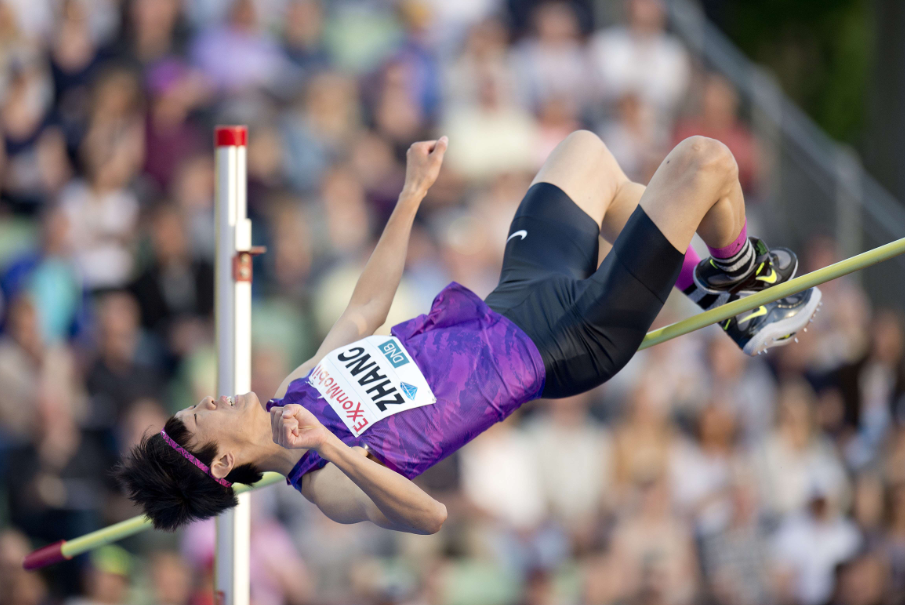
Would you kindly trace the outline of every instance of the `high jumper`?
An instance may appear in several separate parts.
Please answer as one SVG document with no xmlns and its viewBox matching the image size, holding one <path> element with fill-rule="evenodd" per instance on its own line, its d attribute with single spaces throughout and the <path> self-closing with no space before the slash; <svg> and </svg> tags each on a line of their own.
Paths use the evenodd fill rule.
<svg viewBox="0 0 905 605">
<path fill-rule="evenodd" d="M 631 359 L 674 285 L 704 309 L 712 309 L 791 280 L 798 267 L 796 255 L 786 248 L 771 248 L 747 234 L 744 201 L 734 158 L 723 143 L 698 136 L 684 140 L 668 154 L 646 187 L 630 181 L 601 140 L 589 131 L 577 131 L 565 139 L 546 160 L 519 207 L 510 227 L 499 285 L 484 301 L 455 282 L 440 291 L 428 313 L 393 327 L 391 336 L 372 335 L 384 322 L 402 276 L 410 232 L 418 207 L 439 174 L 448 139 L 416 143 L 408 150 L 406 180 L 396 206 L 346 308 L 313 357 L 291 373 L 266 405 L 253 392 L 205 399 L 169 418 L 162 432 L 145 438 L 118 465 L 116 475 L 157 528 L 172 530 L 188 522 L 217 515 L 237 503 L 232 483 L 255 483 L 264 471 L 277 471 L 330 518 L 341 523 L 368 521 L 389 529 L 422 534 L 436 532 L 446 519 L 446 508 L 410 481 L 531 399 L 568 397 L 605 383 Z M 724 320 L 720 327 L 749 355 L 788 343 L 809 321 L 820 303 L 820 291 L 813 287 Z M 701 261 L 689 246 L 696 231 L 708 246 L 712 257 Z M 614 245 L 598 266 L 599 235 Z"/>
</svg>

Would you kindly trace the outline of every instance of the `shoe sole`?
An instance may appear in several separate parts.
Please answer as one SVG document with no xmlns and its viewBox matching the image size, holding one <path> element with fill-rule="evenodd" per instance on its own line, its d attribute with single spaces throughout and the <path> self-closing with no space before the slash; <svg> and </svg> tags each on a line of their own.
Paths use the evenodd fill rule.
<svg viewBox="0 0 905 605">
<path fill-rule="evenodd" d="M 724 291 L 711 289 L 704 286 L 700 283 L 697 277 L 697 272 L 694 270 L 692 275 L 695 286 L 699 289 L 709 294 L 717 295 L 726 293 Z M 795 278 L 799 265 L 799 261 L 796 255 L 793 270 L 791 274 L 787 279 L 780 283 L 784 283 Z M 758 292 L 753 290 L 744 290 L 734 294 L 737 296 L 743 297 Z M 772 284 L 766 289 L 780 284 Z"/>
<path fill-rule="evenodd" d="M 813 292 L 808 302 L 803 309 L 793 316 L 781 321 L 772 323 L 760 330 L 754 338 L 745 345 L 743 352 L 751 356 L 766 353 L 768 349 L 787 345 L 796 340 L 794 335 L 801 330 L 805 330 L 821 306 L 822 292 L 814 286 Z"/>
</svg>

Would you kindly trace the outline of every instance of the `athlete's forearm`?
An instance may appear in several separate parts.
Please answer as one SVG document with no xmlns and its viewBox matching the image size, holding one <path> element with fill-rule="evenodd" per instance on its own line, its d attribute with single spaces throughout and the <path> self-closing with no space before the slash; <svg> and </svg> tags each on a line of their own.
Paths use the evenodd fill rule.
<svg viewBox="0 0 905 605">
<path fill-rule="evenodd" d="M 448 142 L 445 136 L 437 140 L 414 143 L 407 152 L 405 185 L 395 208 L 373 253 L 356 285 L 349 307 L 353 312 L 349 318 L 354 324 L 365 323 L 364 327 L 370 334 L 385 322 L 403 272 L 411 228 L 420 203 L 438 176 Z"/>
<path fill-rule="evenodd" d="M 354 451 L 334 436 L 316 449 L 322 458 L 331 462 L 358 486 L 389 522 L 390 529 L 422 534 L 432 534 L 438 531 L 446 519 L 446 506 L 435 500 L 409 480 L 395 472 L 374 462 Z M 371 518 L 370 520 L 386 527 L 388 525 L 381 519 Z"/>
<path fill-rule="evenodd" d="M 413 223 L 424 194 L 418 191 L 413 192 L 403 191 L 391 216 L 367 264 L 358 281 L 348 307 L 359 312 L 367 324 L 366 329 L 370 334 L 385 322 L 404 271 L 409 239 Z"/>
</svg>

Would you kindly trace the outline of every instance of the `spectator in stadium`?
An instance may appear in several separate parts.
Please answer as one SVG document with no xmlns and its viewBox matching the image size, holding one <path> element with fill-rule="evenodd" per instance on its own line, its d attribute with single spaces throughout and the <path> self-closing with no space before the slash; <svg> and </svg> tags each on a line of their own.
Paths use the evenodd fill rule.
<svg viewBox="0 0 905 605">
<path fill-rule="evenodd" d="M 683 605 L 693 603 L 697 593 L 699 561 L 695 550 L 691 526 L 671 511 L 668 479 L 661 475 L 637 480 L 632 499 L 613 529 L 612 546 L 615 563 L 624 575 L 626 597 L 631 600 L 672 605 Z"/>
<path fill-rule="evenodd" d="M 0 295 L 3 301 L 12 302 L 21 295 L 28 295 L 36 310 L 41 338 L 50 344 L 81 335 L 85 326 L 89 302 L 71 259 L 71 252 L 68 246 L 70 225 L 68 218 L 57 205 L 46 209 L 41 218 L 41 236 L 39 246 L 25 251 L 13 257 L 0 276 Z"/>
<path fill-rule="evenodd" d="M 641 182 L 648 181 L 665 153 L 665 139 L 661 130 L 656 122 L 656 112 L 642 100 L 640 96 L 632 92 L 627 92 L 620 97 L 616 104 L 615 117 L 604 122 L 600 129 L 600 136 L 607 144 L 629 178 Z"/>
<path fill-rule="evenodd" d="M 526 432 L 531 442 L 542 492 L 549 514 L 572 532 L 574 541 L 593 532 L 593 527 L 600 514 L 607 510 L 612 489 L 612 440 L 607 430 L 591 419 L 588 410 L 593 396 L 586 394 L 556 401 L 553 405 L 547 406 L 534 418 L 529 421 Z"/>
<path fill-rule="evenodd" d="M 740 120 L 738 114 L 739 99 L 735 89 L 729 81 L 717 74 L 706 74 L 700 97 L 700 108 L 697 114 L 679 121 L 673 139 L 674 143 L 694 135 L 700 135 L 721 140 L 732 152 L 738 165 L 740 183 L 747 196 L 754 193 L 759 175 L 759 169 L 756 144 L 752 133 Z"/>
<path fill-rule="evenodd" d="M 839 507 L 848 501 L 848 482 L 842 462 L 829 440 L 818 432 L 815 421 L 815 397 L 812 389 L 804 381 L 781 384 L 777 400 L 779 419 L 775 429 L 752 453 L 752 463 L 756 470 L 760 493 L 764 499 L 764 513 L 778 519 L 801 512 L 810 504 L 815 484 Z"/>
<path fill-rule="evenodd" d="M 878 313 L 871 323 L 869 349 L 862 358 L 838 370 L 838 380 L 845 407 L 845 423 L 856 436 L 846 447 L 846 454 L 851 465 L 858 468 L 874 460 L 883 444 L 894 418 L 905 418 L 905 341 L 901 317 L 895 311 L 883 310 Z"/>
<path fill-rule="evenodd" d="M 159 370 L 153 365 L 147 345 L 141 348 L 140 311 L 134 297 L 126 292 L 110 292 L 102 298 L 98 306 L 98 333 L 97 356 L 87 371 L 86 384 L 91 400 L 90 425 L 104 429 L 110 429 L 118 422 L 129 405 L 139 399 L 146 397 L 158 398 L 163 393 Z"/>
<path fill-rule="evenodd" d="M 591 82 L 587 75 L 589 67 L 580 36 L 578 20 L 573 8 L 567 1 L 542 2 L 533 10 L 532 23 L 533 35 L 519 42 L 512 51 L 513 67 L 518 78 L 520 100 L 532 109 L 537 110 L 552 97 L 567 98 L 583 109 L 590 100 L 592 91 Z"/>
<path fill-rule="evenodd" d="M 33 546 L 25 535 L 15 529 L 8 528 L 0 531 L 0 584 L 3 588 L 3 593 L 0 597 L 0 603 L 7 605 L 42 605 L 47 602 L 48 591 L 44 579 L 38 574 L 27 572 L 21 567 L 21 562 L 26 555 L 33 550 Z"/>
<path fill-rule="evenodd" d="M 133 570 L 134 564 L 132 556 L 125 550 L 115 545 L 106 545 L 93 552 L 89 558 L 90 564 L 84 567 L 83 576 L 84 591 L 81 597 L 70 598 L 66 600 L 64 605 L 116 605 L 125 604 L 128 599 L 129 580 Z"/>
<path fill-rule="evenodd" d="M 258 8 L 252 0 L 232 0 L 229 4 L 227 21 L 208 28 L 197 35 L 190 46 L 189 55 L 191 62 L 205 74 L 217 91 L 234 94 L 250 91 L 256 88 L 283 93 L 293 89 L 298 75 L 280 47 L 264 31 L 258 16 Z"/>
<path fill-rule="evenodd" d="M 37 429 L 39 402 L 50 394 L 59 391 L 73 407 L 72 412 L 77 419 L 82 419 L 86 412 L 83 387 L 73 358 L 69 349 L 57 342 L 47 342 L 42 334 L 38 308 L 26 292 L 10 301 L 5 332 L 0 338 L 0 433 L 0 441 L 5 441 L 10 445 L 25 445 Z"/>
<path fill-rule="evenodd" d="M 818 605 L 824 603 L 832 595 L 836 566 L 854 556 L 862 544 L 862 537 L 853 522 L 842 515 L 833 487 L 816 477 L 810 486 L 805 509 L 789 516 L 781 525 L 773 538 L 772 555 L 778 581 L 780 600 L 790 598 L 803 605 Z"/>
<path fill-rule="evenodd" d="M 731 515 L 727 526 L 703 537 L 701 544 L 702 567 L 710 592 L 719 605 L 762 605 L 772 602 L 769 539 L 759 520 L 757 496 L 746 472 L 736 474 L 730 487 Z"/>
<path fill-rule="evenodd" d="M 602 30 L 594 34 L 590 42 L 590 56 L 600 80 L 601 93 L 613 102 L 627 93 L 635 93 L 646 103 L 655 108 L 662 127 L 669 127 L 689 84 L 690 66 L 687 52 L 678 40 L 664 31 L 665 11 L 663 0 L 626 0 L 627 24 Z"/>
</svg>

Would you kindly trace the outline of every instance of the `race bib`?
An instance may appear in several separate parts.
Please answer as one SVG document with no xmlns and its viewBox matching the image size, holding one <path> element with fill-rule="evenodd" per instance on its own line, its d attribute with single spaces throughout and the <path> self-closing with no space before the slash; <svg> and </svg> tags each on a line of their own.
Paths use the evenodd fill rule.
<svg viewBox="0 0 905 605">
<path fill-rule="evenodd" d="M 372 336 L 332 351 L 310 373 L 309 382 L 328 402 L 350 431 L 357 437 L 384 418 L 411 409 L 435 403 L 436 399 L 421 372 L 396 337 Z"/>
</svg>

